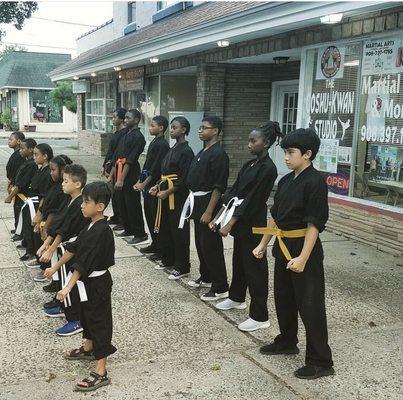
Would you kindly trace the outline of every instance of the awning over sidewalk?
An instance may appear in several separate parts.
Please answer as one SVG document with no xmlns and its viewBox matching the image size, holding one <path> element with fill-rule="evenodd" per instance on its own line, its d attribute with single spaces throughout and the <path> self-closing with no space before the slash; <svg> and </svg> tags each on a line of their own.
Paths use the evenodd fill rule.
<svg viewBox="0 0 403 400">
<path fill-rule="evenodd" d="M 396 6 L 393 2 L 376 3 L 372 2 L 216 2 L 207 2 L 196 7 L 189 8 L 178 14 L 164 19 L 128 35 L 122 37 L 86 52 L 69 62 L 52 71 L 49 75 L 53 81 L 64 79 L 71 79 L 75 76 L 87 76 L 94 72 L 105 72 L 112 71 L 114 66 L 129 67 L 148 64 L 150 57 L 158 56 L 161 60 L 168 59 L 191 53 L 203 51 L 214 48 L 218 40 L 226 39 L 233 43 L 264 37 L 319 24 L 321 16 L 341 12 L 348 16 L 356 15 L 364 12 Z"/>
</svg>

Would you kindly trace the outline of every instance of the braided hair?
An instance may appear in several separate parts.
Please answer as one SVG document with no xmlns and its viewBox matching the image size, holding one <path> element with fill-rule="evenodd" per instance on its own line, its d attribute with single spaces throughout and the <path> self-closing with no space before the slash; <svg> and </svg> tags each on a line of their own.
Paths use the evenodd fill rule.
<svg viewBox="0 0 403 400">
<path fill-rule="evenodd" d="M 254 130 L 260 132 L 262 136 L 266 139 L 269 145 L 268 148 L 270 148 L 277 140 L 277 145 L 284 136 L 284 134 L 282 133 L 278 122 L 274 121 L 268 121 L 258 127 Z"/>
</svg>

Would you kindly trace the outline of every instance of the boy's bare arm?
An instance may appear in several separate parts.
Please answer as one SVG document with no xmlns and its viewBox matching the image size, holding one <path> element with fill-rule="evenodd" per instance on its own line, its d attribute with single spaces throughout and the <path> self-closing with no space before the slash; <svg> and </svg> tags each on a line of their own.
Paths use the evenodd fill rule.
<svg viewBox="0 0 403 400">
<path fill-rule="evenodd" d="M 60 301 L 62 302 L 67 296 L 70 292 L 80 277 L 80 273 L 77 271 L 75 269 L 70 280 L 69 279 L 69 283 L 61 290 L 57 293 L 56 298 Z"/>
<path fill-rule="evenodd" d="M 66 251 L 57 263 L 56 263 L 50 268 L 48 268 L 44 271 L 44 275 L 49 278 L 51 278 L 55 272 L 56 272 L 60 269 L 63 264 L 65 264 L 73 258 L 74 254 L 75 253 L 71 253 L 68 251 Z"/>
</svg>

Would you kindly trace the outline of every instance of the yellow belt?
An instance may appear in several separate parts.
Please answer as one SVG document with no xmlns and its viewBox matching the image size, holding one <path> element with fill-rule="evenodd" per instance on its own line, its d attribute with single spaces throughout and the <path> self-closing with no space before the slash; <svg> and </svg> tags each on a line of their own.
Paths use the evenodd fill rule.
<svg viewBox="0 0 403 400">
<path fill-rule="evenodd" d="M 288 231 L 280 229 L 276 226 L 272 228 L 266 227 L 253 227 L 252 230 L 254 234 L 272 235 L 277 237 L 279 244 L 281 250 L 286 259 L 289 261 L 292 259 L 291 255 L 284 242 L 281 238 L 300 238 L 305 237 L 307 230 L 306 228 L 301 229 L 289 230 Z"/>
<path fill-rule="evenodd" d="M 41 221 L 39 224 L 40 231 L 43 231 L 44 227 L 45 227 L 46 221 Z"/>
<path fill-rule="evenodd" d="M 25 202 L 27 199 L 27 198 L 24 194 L 20 193 L 17 193 L 17 195 L 21 200 Z"/>
<path fill-rule="evenodd" d="M 173 181 L 178 179 L 178 178 L 177 174 L 171 174 L 169 175 L 162 175 L 160 181 L 158 185 L 158 190 L 159 192 L 162 184 L 162 183 L 167 182 L 168 186 L 168 189 L 172 189 L 174 186 Z M 158 233 L 160 229 L 161 218 L 162 212 L 162 199 L 158 198 L 157 210 L 154 231 L 156 233 Z M 175 206 L 174 199 L 174 193 L 169 194 L 169 208 L 170 210 L 174 210 Z"/>
</svg>

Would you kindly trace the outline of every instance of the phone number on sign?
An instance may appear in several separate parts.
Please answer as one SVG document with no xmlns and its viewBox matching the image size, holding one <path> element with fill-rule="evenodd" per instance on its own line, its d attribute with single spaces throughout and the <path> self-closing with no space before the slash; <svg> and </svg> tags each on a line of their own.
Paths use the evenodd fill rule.
<svg viewBox="0 0 403 400">
<path fill-rule="evenodd" d="M 392 126 L 382 127 L 368 127 L 364 125 L 361 128 L 361 141 L 367 141 L 383 143 L 392 144 L 403 144 L 403 128 L 399 128 L 395 126 L 391 127 Z"/>
</svg>

